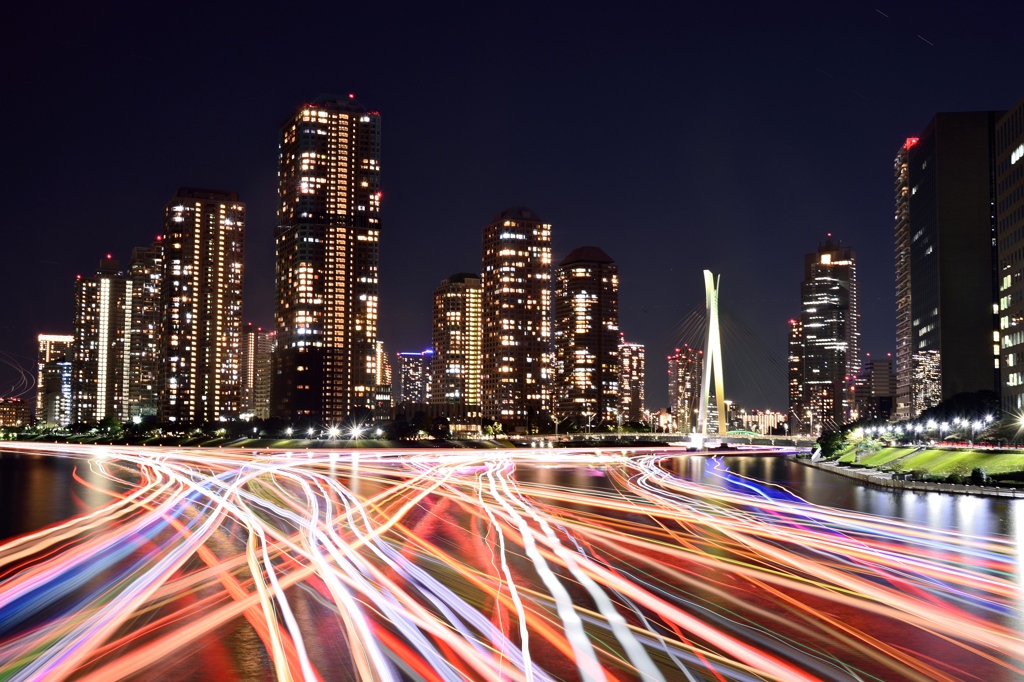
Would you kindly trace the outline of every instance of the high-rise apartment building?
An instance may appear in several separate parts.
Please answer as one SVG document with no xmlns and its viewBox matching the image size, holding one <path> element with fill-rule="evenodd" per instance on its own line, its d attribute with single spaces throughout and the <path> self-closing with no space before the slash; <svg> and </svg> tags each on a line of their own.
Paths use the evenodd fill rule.
<svg viewBox="0 0 1024 682">
<path fill-rule="evenodd" d="M 996 127 L 996 178 L 998 229 L 998 294 L 999 316 L 998 330 L 993 337 L 1001 346 L 1001 367 L 1000 386 L 1003 410 L 1018 415 L 1024 412 L 1024 303 L 1024 99 L 1022 99 L 1000 119 Z"/>
<path fill-rule="evenodd" d="M 704 355 L 703 351 L 684 344 L 682 348 L 677 348 L 668 358 L 669 407 L 677 430 L 686 434 L 697 429 Z"/>
<path fill-rule="evenodd" d="M 431 400 L 433 404 L 479 408 L 481 399 L 481 343 L 482 337 L 481 314 L 481 277 L 471 273 L 458 273 L 444 280 L 434 292 L 433 327 L 432 338 L 433 352 Z"/>
<path fill-rule="evenodd" d="M 550 377 L 552 349 L 551 320 L 551 227 L 528 208 L 516 207 L 500 212 L 483 230 L 482 309 L 482 398 L 483 416 L 500 422 L 509 431 L 539 427 L 551 409 Z"/>
<path fill-rule="evenodd" d="M 38 339 L 38 368 L 36 414 L 36 419 L 39 423 L 49 426 L 67 426 L 71 421 L 72 366 L 74 335 L 39 334 Z"/>
<path fill-rule="evenodd" d="M 555 271 L 554 314 L 554 386 L 555 412 L 560 419 L 571 418 L 578 424 L 615 423 L 619 415 L 620 402 L 618 353 L 620 337 L 618 323 L 618 268 L 613 259 L 598 247 L 588 246 L 574 249 L 559 264 Z"/>
<path fill-rule="evenodd" d="M 645 348 L 643 344 L 625 342 L 624 335 L 620 334 L 620 343 L 618 348 L 620 403 L 620 413 L 627 422 L 642 422 L 645 418 L 645 377 L 646 373 Z"/>
<path fill-rule="evenodd" d="M 126 351 L 126 332 L 131 326 L 131 315 L 129 283 L 120 271 L 119 262 L 109 254 L 102 262 L 95 276 L 77 278 L 75 288 L 74 348 L 72 366 L 72 423 L 96 424 L 108 416 L 123 421 L 127 418 L 128 379 L 128 355 Z"/>
<path fill-rule="evenodd" d="M 163 419 L 178 423 L 199 423 L 221 421 L 238 417 L 240 406 L 240 369 L 245 218 L 245 207 L 236 193 L 183 187 L 166 206 L 163 240 L 163 259 L 162 311 L 164 316 L 161 397 L 160 413 Z"/>
<path fill-rule="evenodd" d="M 127 273 L 127 298 L 131 315 L 127 341 L 128 363 L 128 400 L 127 413 L 132 419 L 157 416 L 159 409 L 162 364 L 163 304 L 162 293 L 163 271 L 163 254 L 162 237 L 158 237 L 149 247 L 137 247 L 133 250 Z"/>
<path fill-rule="evenodd" d="M 240 410 L 242 418 L 268 419 L 270 415 L 270 399 L 272 364 L 272 355 L 274 347 L 274 333 L 247 322 L 244 328 L 242 336 L 242 348 L 240 364 L 241 404 Z"/>
<path fill-rule="evenodd" d="M 896 370 L 897 382 L 895 398 L 895 416 L 902 421 L 913 417 L 911 371 L 914 339 L 911 308 L 911 246 L 912 240 L 909 209 L 911 189 L 909 167 L 909 150 L 918 143 L 918 138 L 908 138 L 900 149 L 894 162 L 895 200 L 896 287 Z"/>
<path fill-rule="evenodd" d="M 432 401 L 431 388 L 432 384 L 431 373 L 434 355 L 433 350 L 429 349 L 421 352 L 397 352 L 397 372 L 398 380 L 395 395 L 395 404 L 429 405 Z"/>
<path fill-rule="evenodd" d="M 288 419 L 336 423 L 357 410 L 374 408 L 377 396 L 377 321 L 380 214 L 381 115 L 366 109 L 352 97 L 322 96 L 298 109 L 282 127 L 280 140 L 278 226 L 276 233 L 276 349 L 273 392 L 273 413 Z"/>
<path fill-rule="evenodd" d="M 849 421 L 852 415 L 855 381 L 860 369 L 860 341 L 858 292 L 855 254 L 851 248 L 835 244 L 829 238 L 816 252 L 805 255 L 804 278 L 801 284 L 801 324 L 802 340 L 799 381 L 801 420 L 806 416 L 816 432 L 824 428 L 835 428 Z M 790 368 L 796 364 L 791 359 Z"/>
</svg>

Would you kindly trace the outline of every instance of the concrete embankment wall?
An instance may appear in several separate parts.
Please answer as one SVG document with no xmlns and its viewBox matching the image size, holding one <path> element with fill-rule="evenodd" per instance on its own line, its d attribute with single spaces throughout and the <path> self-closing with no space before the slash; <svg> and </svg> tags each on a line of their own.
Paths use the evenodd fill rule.
<svg viewBox="0 0 1024 682">
<path fill-rule="evenodd" d="M 1024 498 L 1024 490 L 997 487 L 913 481 L 893 480 L 891 474 L 871 469 L 853 469 L 838 466 L 830 462 L 816 462 L 806 459 L 795 460 L 804 465 L 882 487 L 922 492 L 932 492 L 964 494 L 1010 498 Z"/>
</svg>

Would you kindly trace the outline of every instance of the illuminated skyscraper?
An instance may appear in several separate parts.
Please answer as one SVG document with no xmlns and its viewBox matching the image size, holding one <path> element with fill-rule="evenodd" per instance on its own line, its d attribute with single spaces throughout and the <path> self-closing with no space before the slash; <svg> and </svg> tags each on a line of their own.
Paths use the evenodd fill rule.
<svg viewBox="0 0 1024 682">
<path fill-rule="evenodd" d="M 422 352 L 397 352 L 397 374 L 398 380 L 395 395 L 395 404 L 427 405 L 431 403 L 431 368 L 433 360 L 433 351 L 428 349 Z"/>
<path fill-rule="evenodd" d="M 555 412 L 560 419 L 571 418 L 577 425 L 614 423 L 619 415 L 620 399 L 619 386 L 618 269 L 612 258 L 598 247 L 587 246 L 575 249 L 564 258 L 555 270 L 554 319 L 555 372 L 554 383 Z"/>
<path fill-rule="evenodd" d="M 80 277 L 76 280 L 75 293 L 74 348 L 72 366 L 72 423 L 96 424 L 109 415 L 123 422 L 127 416 L 128 376 L 128 356 L 125 350 L 126 330 L 130 328 L 131 318 L 129 283 L 120 271 L 118 262 L 109 255 L 101 262 L 99 271 L 92 277 Z"/>
<path fill-rule="evenodd" d="M 804 399 L 803 388 L 803 357 L 804 353 L 803 324 L 800 319 L 791 319 L 789 323 L 788 352 L 789 406 L 788 421 L 790 434 L 803 434 L 809 432 L 809 417 Z"/>
<path fill-rule="evenodd" d="M 855 253 L 848 247 L 834 244 L 829 238 L 816 252 L 805 255 L 804 279 L 801 285 L 801 328 L 802 337 L 799 381 L 801 421 L 805 418 L 815 431 L 820 431 L 821 427 L 836 428 L 849 420 L 853 407 L 853 388 L 860 369 L 860 345 L 858 292 Z M 791 382 L 791 406 L 793 402 L 793 387 Z M 791 373 L 795 363 L 791 356 Z M 794 350 L 791 336 L 791 355 Z"/>
<path fill-rule="evenodd" d="M 190 188 L 179 189 L 166 208 L 163 240 L 164 262 L 162 295 L 164 320 L 162 396 L 160 414 L 164 420 L 181 423 L 215 422 L 238 417 L 240 408 L 240 369 L 245 217 L 245 207 L 236 193 Z"/>
<path fill-rule="evenodd" d="M 669 408 L 675 422 L 676 430 L 686 433 L 696 430 L 700 403 L 700 390 L 703 372 L 703 351 L 684 344 L 682 348 L 677 348 L 673 354 L 668 357 Z"/>
<path fill-rule="evenodd" d="M 38 339 L 38 369 L 36 415 L 37 421 L 48 426 L 65 426 L 71 422 L 72 364 L 74 335 L 39 334 Z"/>
<path fill-rule="evenodd" d="M 1001 343 L 1001 397 L 1003 410 L 1019 416 L 1024 410 L 1024 98 L 1001 118 L 996 128 L 996 172 L 998 231 L 998 278 L 999 324 L 996 339 Z"/>
<path fill-rule="evenodd" d="M 128 369 L 128 415 L 133 418 L 157 415 L 159 410 L 160 386 L 163 346 L 162 342 L 163 324 L 162 305 L 163 257 L 162 238 L 158 237 L 149 247 L 137 247 L 133 250 L 127 276 L 129 282 L 128 299 L 131 311 L 127 348 L 129 354 Z"/>
<path fill-rule="evenodd" d="M 552 349 L 551 318 L 551 227 L 528 208 L 516 207 L 500 212 L 484 229 L 483 239 L 482 306 L 482 404 L 483 416 L 501 422 L 508 431 L 539 427 L 551 408 L 550 377 Z"/>
<path fill-rule="evenodd" d="M 282 128 L 280 140 L 278 226 L 276 231 L 277 345 L 275 356 L 272 412 L 287 419 L 337 423 L 357 409 L 373 409 L 377 396 L 377 319 L 380 212 L 380 114 L 365 109 L 352 97 L 322 96 L 300 107 Z"/>
<path fill-rule="evenodd" d="M 644 345 L 637 343 L 627 343 L 620 333 L 620 344 L 618 350 L 620 393 L 620 412 L 625 420 L 631 422 L 640 422 L 644 420 L 645 400 L 645 375 L 646 369 Z"/>
<path fill-rule="evenodd" d="M 248 323 L 244 326 L 240 368 L 241 386 L 241 415 L 246 418 L 268 419 L 270 411 L 270 393 L 272 362 L 272 355 L 274 347 L 274 333 Z"/>
<path fill-rule="evenodd" d="M 896 379 L 895 416 L 901 420 L 911 419 L 916 414 L 912 408 L 912 359 L 914 352 L 914 339 L 911 306 L 911 233 L 909 208 L 911 190 L 909 168 L 909 150 L 918 143 L 918 138 L 908 138 L 900 149 L 894 162 L 895 195 L 896 293 Z"/>
<path fill-rule="evenodd" d="M 443 280 L 434 293 L 433 330 L 432 403 L 436 405 L 480 406 L 481 346 L 481 279 L 477 274 L 460 273 Z"/>
</svg>

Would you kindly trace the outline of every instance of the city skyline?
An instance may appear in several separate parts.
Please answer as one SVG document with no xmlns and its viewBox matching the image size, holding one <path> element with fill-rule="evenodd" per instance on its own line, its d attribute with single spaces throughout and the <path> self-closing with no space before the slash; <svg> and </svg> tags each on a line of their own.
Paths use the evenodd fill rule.
<svg viewBox="0 0 1024 682">
<path fill-rule="evenodd" d="M 372 46 L 381 59 L 371 69 L 314 67 L 297 74 L 259 55 L 257 37 L 274 26 L 273 16 L 256 12 L 239 17 L 237 50 L 208 46 L 203 33 L 188 37 L 182 49 L 160 39 L 141 43 L 130 30 L 149 13 L 127 17 L 108 9 L 75 24 L 59 18 L 47 27 L 54 37 L 43 39 L 32 26 L 4 48 L 12 55 L 12 115 L 30 102 L 45 101 L 54 82 L 90 103 L 59 137 L 66 146 L 44 134 L 45 118 L 10 126 L 26 132 L 12 143 L 11 181 L 4 189 L 13 227 L 36 224 L 24 207 L 51 205 L 43 230 L 9 230 L 5 279 L 13 283 L 35 275 L 34 297 L 12 301 L 0 329 L 0 348 L 31 360 L 39 332 L 67 332 L 74 305 L 66 283 L 111 250 L 125 263 L 131 245 L 148 244 L 159 231 L 161 206 L 175 186 L 232 187 L 248 204 L 246 273 L 264 273 L 272 269 L 277 130 L 297 104 L 324 92 L 353 93 L 384 113 L 386 173 L 380 270 L 398 275 L 382 278 L 380 336 L 392 348 L 419 347 L 430 337 L 430 289 L 447 273 L 476 269 L 480 224 L 502 206 L 527 204 L 558 228 L 552 258 L 557 262 L 579 243 L 595 243 L 614 255 L 623 272 L 621 327 L 658 359 L 678 345 L 672 327 L 701 301 L 700 268 L 722 271 L 722 304 L 735 309 L 782 358 L 801 252 L 830 232 L 857 247 L 862 271 L 865 349 L 876 355 L 894 350 L 891 160 L 894 150 L 939 111 L 1006 109 L 1020 97 L 1007 25 L 959 7 L 928 11 L 928 6 L 823 8 L 809 4 L 776 12 L 753 10 L 740 23 L 715 21 L 722 9 L 702 8 L 685 22 L 669 11 L 618 21 L 595 15 L 585 19 L 586 30 L 568 31 L 575 15 L 562 9 L 535 16 L 528 10 L 501 19 L 551 38 L 536 55 L 498 55 L 480 65 L 451 59 L 482 39 L 487 16 L 420 16 L 440 37 L 463 36 L 460 42 L 425 53 L 420 68 L 455 65 L 423 80 L 406 67 L 422 41 L 397 28 Z M 232 68 L 249 90 L 246 110 L 167 99 L 185 48 L 198 51 L 187 59 Z M 263 275 L 247 278 L 244 320 L 272 328 L 273 282 Z M 601 151 L 593 144 L 622 111 L 645 122 Z M 91 152 L 95 141 L 113 136 L 114 124 L 144 143 L 139 153 L 113 147 L 102 158 Z M 96 182 L 118 176 L 125 198 L 114 216 L 104 214 Z M 652 362 L 647 393 L 650 404 L 664 402 L 666 374 Z M 199 100 L 224 86 L 213 68 L 193 84 Z M 714 63 L 694 60 L 720 42 L 733 49 Z M 82 43 L 92 22 L 119 40 Z M 31 60 L 35 43 L 55 49 L 52 58 Z M 39 170 L 43 158 L 63 158 L 60 168 Z M 627 158 L 645 170 L 639 175 L 621 170 Z M 737 237 L 724 246 L 710 237 L 723 232 Z M 623 229 L 646 238 L 615 242 Z M 39 198 L 56 186 L 62 190 L 56 202 Z M 445 97 L 445 107 L 426 106 L 432 95 Z M 377 39 L 368 35 L 355 38 L 366 49 Z M 608 106 L 613 96 L 624 97 L 624 109 Z M 212 25 L 229 20 L 217 10 Z M 767 67 L 751 69 L 753 55 Z M 600 42 L 618 37 L 612 50 Z M 75 60 L 58 58 L 75 48 Z M 775 401 L 785 405 L 784 385 Z M 117 174 L 129 162 L 132 174 Z"/>
</svg>

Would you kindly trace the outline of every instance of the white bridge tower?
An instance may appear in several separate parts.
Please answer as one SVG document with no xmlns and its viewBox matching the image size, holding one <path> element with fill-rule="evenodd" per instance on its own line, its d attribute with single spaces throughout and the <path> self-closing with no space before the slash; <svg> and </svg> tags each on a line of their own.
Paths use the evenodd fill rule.
<svg viewBox="0 0 1024 682">
<path fill-rule="evenodd" d="M 698 421 L 698 432 L 704 436 L 708 434 L 707 411 L 712 369 L 714 369 L 715 395 L 717 408 L 718 433 L 721 437 L 727 434 L 727 415 L 725 409 L 725 402 L 718 306 L 720 275 L 716 277 L 708 270 L 703 270 L 706 294 L 706 307 L 707 333 L 703 363 L 702 381 L 700 387 L 700 397 Z"/>
</svg>

